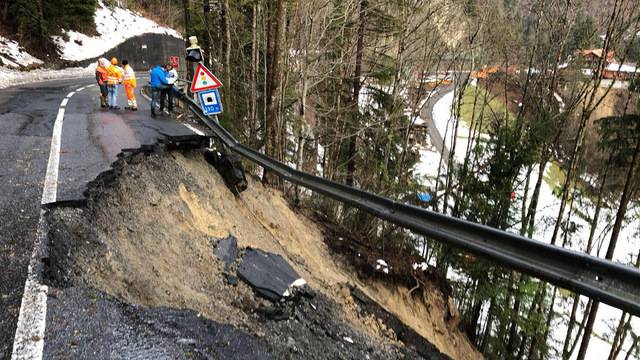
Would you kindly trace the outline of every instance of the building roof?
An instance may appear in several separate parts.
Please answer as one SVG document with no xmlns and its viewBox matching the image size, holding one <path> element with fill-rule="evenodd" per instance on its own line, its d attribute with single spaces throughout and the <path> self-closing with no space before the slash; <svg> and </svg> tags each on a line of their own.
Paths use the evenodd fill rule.
<svg viewBox="0 0 640 360">
<path fill-rule="evenodd" d="M 635 64 L 633 64 L 625 63 L 621 64 L 614 61 L 607 66 L 606 70 L 615 72 L 636 73 L 640 73 L 640 68 L 639 70 Z"/>
<path fill-rule="evenodd" d="M 603 49 L 588 49 L 582 51 L 582 55 L 585 57 L 592 56 L 594 56 L 598 58 L 602 58 L 603 56 Z M 607 54 L 607 60 L 613 60 L 614 55 L 614 51 L 608 51 Z"/>
</svg>

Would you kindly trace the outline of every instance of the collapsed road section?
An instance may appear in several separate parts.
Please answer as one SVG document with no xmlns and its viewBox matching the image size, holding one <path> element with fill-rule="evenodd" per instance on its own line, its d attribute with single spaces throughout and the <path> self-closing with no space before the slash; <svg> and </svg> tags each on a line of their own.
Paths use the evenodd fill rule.
<svg viewBox="0 0 640 360">
<path fill-rule="evenodd" d="M 205 159 L 201 149 L 172 150 L 157 146 L 131 153 L 115 162 L 112 169 L 89 184 L 84 202 L 52 204 L 45 215 L 49 226 L 49 256 L 46 262 L 45 279 L 50 288 L 44 358 L 111 358 L 338 359 L 387 359 L 410 358 L 445 359 L 477 359 L 482 358 L 458 328 L 445 295 L 435 285 L 412 293 L 406 286 L 364 277 L 328 247 L 321 226 L 290 209 L 282 194 L 262 187 L 259 181 L 248 178 L 248 189 L 238 196 L 229 191 L 220 175 Z"/>
</svg>

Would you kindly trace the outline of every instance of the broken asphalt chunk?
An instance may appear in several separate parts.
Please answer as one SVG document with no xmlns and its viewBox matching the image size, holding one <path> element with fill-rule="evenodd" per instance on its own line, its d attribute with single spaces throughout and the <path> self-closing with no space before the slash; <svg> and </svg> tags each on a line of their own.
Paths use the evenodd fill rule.
<svg viewBox="0 0 640 360">
<path fill-rule="evenodd" d="M 247 189 L 248 185 L 243 164 L 239 155 L 233 153 L 229 153 L 225 151 L 221 153 L 216 150 L 208 150 L 204 152 L 204 159 L 217 170 L 222 177 L 226 185 L 235 196 Z"/>
<path fill-rule="evenodd" d="M 278 301 L 286 297 L 290 296 L 289 288 L 303 286 L 307 284 L 284 259 L 282 256 L 257 249 L 248 248 L 245 254 L 238 270 L 238 274 L 241 279 L 250 285 L 258 295 L 273 301 Z"/>
<path fill-rule="evenodd" d="M 237 240 L 233 235 L 229 235 L 228 237 L 223 239 L 218 242 L 215 248 L 215 254 L 218 258 L 224 262 L 225 266 L 224 268 L 225 272 L 228 272 L 232 263 L 234 262 L 238 255 Z"/>
</svg>

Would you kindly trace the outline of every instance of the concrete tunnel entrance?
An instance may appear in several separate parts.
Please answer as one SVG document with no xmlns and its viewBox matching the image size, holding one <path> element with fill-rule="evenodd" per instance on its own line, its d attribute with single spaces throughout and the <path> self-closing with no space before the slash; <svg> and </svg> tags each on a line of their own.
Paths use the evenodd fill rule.
<svg viewBox="0 0 640 360">
<path fill-rule="evenodd" d="M 156 34 L 150 33 L 131 38 L 106 52 L 98 57 L 79 62 L 79 65 L 84 67 L 97 61 L 98 58 L 103 57 L 109 59 L 114 56 L 120 60 L 127 59 L 132 67 L 137 71 L 145 71 L 158 64 L 165 64 L 171 56 L 177 56 L 180 64 L 178 71 L 182 73 L 185 69 L 185 53 L 186 43 L 183 39 L 164 34 Z"/>
</svg>

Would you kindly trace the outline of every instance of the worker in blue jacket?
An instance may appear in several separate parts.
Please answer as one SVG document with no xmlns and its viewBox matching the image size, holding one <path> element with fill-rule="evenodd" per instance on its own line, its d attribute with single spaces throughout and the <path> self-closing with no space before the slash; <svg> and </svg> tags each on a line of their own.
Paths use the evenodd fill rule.
<svg viewBox="0 0 640 360">
<path fill-rule="evenodd" d="M 150 80 L 149 85 L 152 91 L 151 112 L 151 117 L 156 117 L 156 113 L 155 111 L 158 98 L 163 90 L 171 87 L 170 83 L 168 82 L 167 77 L 168 73 L 162 66 L 158 65 L 151 69 L 150 74 Z M 160 100 L 160 109 L 164 109 L 164 100 L 162 97 Z"/>
</svg>

